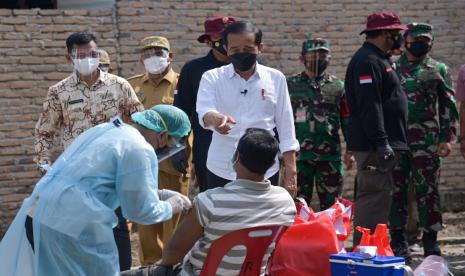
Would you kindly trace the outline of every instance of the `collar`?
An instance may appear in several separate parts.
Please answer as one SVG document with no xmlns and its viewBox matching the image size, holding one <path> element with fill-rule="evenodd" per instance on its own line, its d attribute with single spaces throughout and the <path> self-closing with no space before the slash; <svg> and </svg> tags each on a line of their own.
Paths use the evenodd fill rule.
<svg viewBox="0 0 465 276">
<path fill-rule="evenodd" d="M 405 53 L 403 53 L 399 58 L 399 63 L 405 65 L 414 64 L 419 65 L 428 64 L 430 60 L 430 56 L 429 55 L 425 55 L 427 56 L 421 60 L 413 62 L 414 61 L 409 61 Z"/>
<path fill-rule="evenodd" d="M 309 84 L 314 84 L 314 85 L 318 83 L 321 85 L 331 81 L 333 77 L 329 74 L 325 72 L 324 71 L 323 75 L 315 79 L 311 79 L 306 73 L 305 71 L 302 71 L 300 75 L 303 81 L 304 80 L 311 83 Z"/>
<path fill-rule="evenodd" d="M 177 74 L 174 71 L 171 66 L 170 67 L 169 71 L 165 74 L 162 80 L 165 80 L 172 84 L 176 82 L 177 78 Z M 141 80 L 142 82 L 143 83 L 147 81 L 149 81 L 149 74 L 147 71 L 143 76 Z"/>
<path fill-rule="evenodd" d="M 409 62 L 407 58 L 405 53 L 402 53 L 400 57 L 398 59 L 398 63 L 402 65 L 405 65 L 409 63 Z"/>
<path fill-rule="evenodd" d="M 225 72 L 227 76 L 231 79 L 235 76 L 241 77 L 240 76 L 240 75 L 235 72 L 234 67 L 232 63 L 226 65 Z M 261 65 L 257 62 L 256 61 L 255 71 L 253 75 L 249 78 L 249 80 L 255 77 L 256 75 L 259 79 L 260 77 L 262 69 L 263 71 L 262 65 Z"/>
<path fill-rule="evenodd" d="M 254 190 L 265 191 L 270 190 L 271 186 L 271 182 L 268 180 L 263 181 L 265 182 L 256 182 L 246 179 L 237 179 L 225 185 L 225 188 L 232 186 L 239 186 L 243 188 Z"/>
<path fill-rule="evenodd" d="M 222 65 L 226 65 L 229 63 L 223 63 L 217 59 L 216 58 L 213 53 L 213 50 L 210 50 L 207 55 L 206 57 L 208 61 L 212 63 L 216 63 L 218 66 L 216 67 L 224 66 Z"/>
<path fill-rule="evenodd" d="M 99 69 L 98 69 L 100 72 L 97 80 L 92 86 L 92 87 L 95 86 L 100 83 L 105 83 L 105 82 L 107 79 L 108 73 L 104 72 Z M 83 85 L 88 86 L 86 82 L 85 82 L 78 78 L 77 72 L 78 71 L 74 70 L 72 75 L 71 76 L 71 80 L 72 84 L 76 85 L 80 83 L 85 84 Z"/>
<path fill-rule="evenodd" d="M 379 56 L 384 59 L 388 59 L 390 55 L 384 52 L 371 42 L 366 41 L 363 43 L 363 47 L 366 48 L 370 49 L 373 52 Z"/>
</svg>

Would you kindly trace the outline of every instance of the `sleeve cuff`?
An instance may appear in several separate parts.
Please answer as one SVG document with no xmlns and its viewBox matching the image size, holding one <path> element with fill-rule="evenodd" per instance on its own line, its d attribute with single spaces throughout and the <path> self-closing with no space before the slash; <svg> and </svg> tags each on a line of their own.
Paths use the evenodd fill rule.
<svg viewBox="0 0 465 276">
<path fill-rule="evenodd" d="M 169 220 L 171 217 L 172 219 L 173 213 L 172 205 L 165 201 L 161 201 L 160 199 L 160 203 L 162 204 L 165 204 L 166 206 L 166 211 L 167 211 L 165 215 L 165 216 L 167 219 L 165 220 Z"/>
<path fill-rule="evenodd" d="M 291 139 L 293 140 L 289 140 L 281 141 L 279 146 L 280 150 L 282 153 L 290 151 L 293 151 L 297 152 L 300 150 L 300 146 L 298 140 L 296 139 Z"/>
<path fill-rule="evenodd" d="M 378 147 L 382 147 L 390 144 L 389 143 L 389 142 L 387 138 L 383 139 L 380 139 L 375 142 L 375 145 Z"/>
<path fill-rule="evenodd" d="M 203 119 L 207 113 L 212 112 L 220 113 L 218 111 L 214 109 L 209 109 L 211 110 L 201 110 L 197 111 L 198 115 L 198 117 L 199 123 L 202 128 L 210 130 L 214 130 L 215 129 L 211 126 L 205 126 L 204 120 Z"/>
<path fill-rule="evenodd" d="M 202 227 L 206 227 L 206 223 L 207 224 L 202 215 L 202 207 L 200 202 L 199 196 L 196 196 L 193 201 L 193 206 L 195 206 L 197 219 L 199 223 Z"/>
</svg>

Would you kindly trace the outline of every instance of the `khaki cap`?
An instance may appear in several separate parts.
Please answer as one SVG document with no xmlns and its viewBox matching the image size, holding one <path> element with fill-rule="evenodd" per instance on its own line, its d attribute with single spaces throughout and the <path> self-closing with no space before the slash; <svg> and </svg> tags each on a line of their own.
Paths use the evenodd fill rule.
<svg viewBox="0 0 465 276">
<path fill-rule="evenodd" d="M 150 37 L 146 37 L 140 42 L 141 50 L 143 50 L 148 48 L 157 47 L 164 48 L 170 51 L 170 45 L 168 39 L 164 37 L 158 36 L 148 36 Z"/>
<path fill-rule="evenodd" d="M 108 53 L 104 50 L 102 49 L 97 50 L 99 51 L 99 63 L 102 64 L 106 64 L 110 65 L 111 61 L 110 63 L 110 58 Z"/>
</svg>

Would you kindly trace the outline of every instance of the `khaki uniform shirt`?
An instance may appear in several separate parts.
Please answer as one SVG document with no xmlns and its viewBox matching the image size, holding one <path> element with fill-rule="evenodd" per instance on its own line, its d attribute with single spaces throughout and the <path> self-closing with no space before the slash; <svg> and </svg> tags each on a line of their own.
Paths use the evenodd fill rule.
<svg viewBox="0 0 465 276">
<path fill-rule="evenodd" d="M 177 88 L 177 84 L 179 76 L 179 74 L 170 69 L 168 73 L 164 77 L 162 81 L 156 86 L 149 78 L 149 74 L 147 73 L 131 77 L 127 80 L 131 85 L 140 101 L 147 110 L 157 104 L 168 104 L 172 105 L 174 101 L 174 93 Z"/>
<path fill-rule="evenodd" d="M 174 95 L 177 85 L 179 74 L 170 69 L 161 82 L 156 86 L 149 78 L 149 73 L 142 74 L 134 76 L 129 78 L 128 81 L 131 85 L 140 101 L 147 110 L 157 104 L 167 104 L 172 105 L 174 101 Z M 182 175 L 171 165 L 171 160 L 167 160 L 159 164 L 159 170 L 172 175 Z"/>
<path fill-rule="evenodd" d="M 36 125 L 35 132 L 36 141 L 35 146 L 35 151 L 37 155 L 36 160 L 37 164 L 50 163 L 50 157 L 53 140 L 54 135 L 61 132 L 61 142 L 65 148 L 70 145 L 75 138 L 86 130 L 101 123 L 108 122 L 112 117 L 119 116 L 127 121 L 128 117 L 133 113 L 144 109 L 137 97 L 132 88 L 126 80 L 118 76 L 101 71 L 98 80 L 89 88 L 85 82 L 78 79 L 77 75 L 74 73 L 65 79 L 50 87 L 43 106 L 43 110 Z"/>
</svg>

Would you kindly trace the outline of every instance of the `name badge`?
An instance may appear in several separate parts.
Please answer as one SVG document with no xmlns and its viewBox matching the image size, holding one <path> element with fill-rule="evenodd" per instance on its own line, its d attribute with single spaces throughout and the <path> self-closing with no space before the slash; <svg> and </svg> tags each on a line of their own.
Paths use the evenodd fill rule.
<svg viewBox="0 0 465 276">
<path fill-rule="evenodd" d="M 297 108 L 296 113 L 296 117 L 295 121 L 299 123 L 306 122 L 307 118 L 307 112 L 306 108 Z"/>
<path fill-rule="evenodd" d="M 76 99 L 78 100 L 69 101 L 69 103 L 70 105 L 80 103 L 84 102 L 83 101 L 83 99 Z"/>
</svg>

